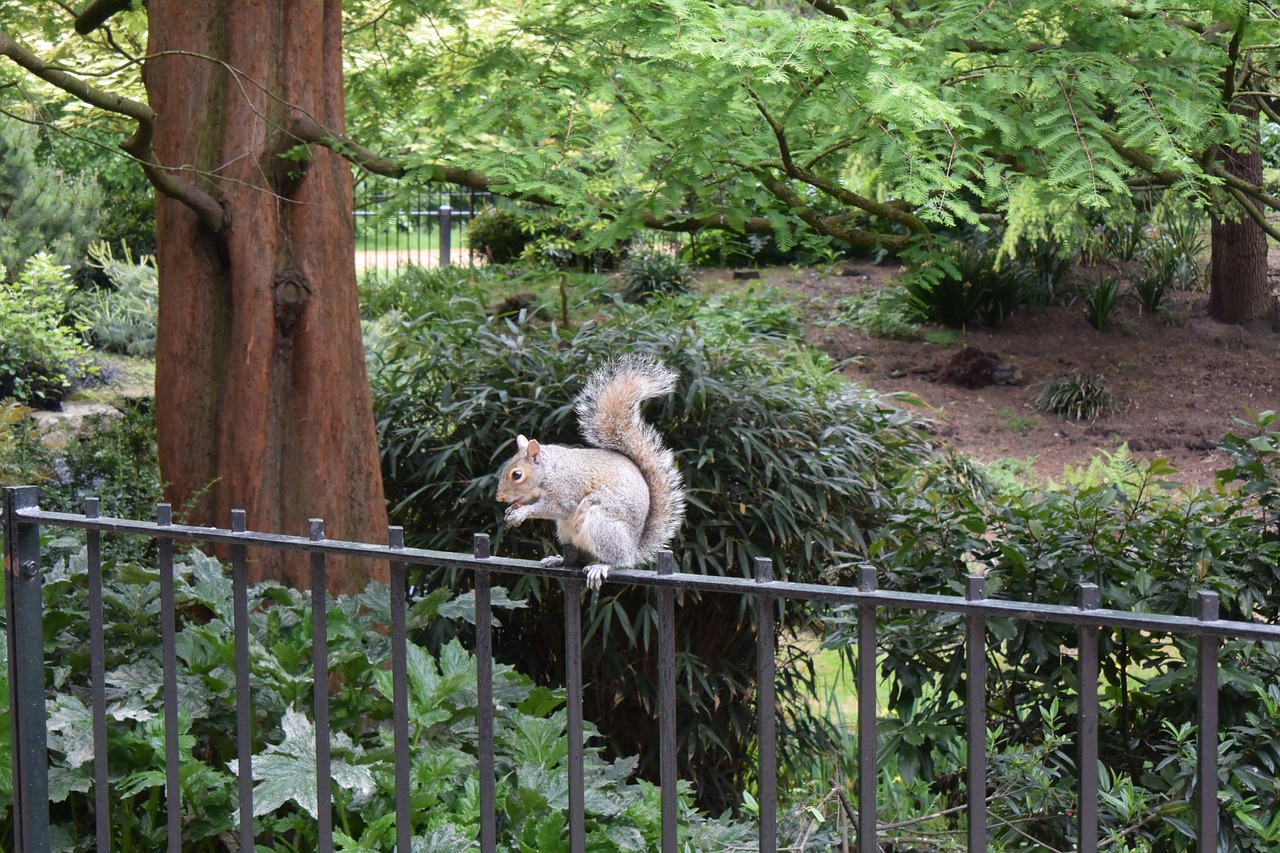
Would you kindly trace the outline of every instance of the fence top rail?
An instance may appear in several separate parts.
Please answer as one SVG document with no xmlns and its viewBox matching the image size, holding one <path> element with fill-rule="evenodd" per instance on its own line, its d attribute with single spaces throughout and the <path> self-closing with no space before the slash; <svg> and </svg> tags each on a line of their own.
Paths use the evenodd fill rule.
<svg viewBox="0 0 1280 853">
<path fill-rule="evenodd" d="M 1162 634 L 1229 638 L 1280 643 L 1280 625 L 1234 620 L 1228 620 L 974 597 L 951 596 L 854 587 L 675 572 L 668 575 L 641 569 L 612 569 L 608 578 L 614 583 L 708 592 L 763 595 L 779 598 L 825 602 L 837 605 L 870 605 L 883 609 L 936 611 L 988 617 L 1046 621 L 1089 627 L 1125 628 Z M 573 567 L 547 567 L 536 561 L 496 557 L 290 535 L 133 520 L 41 510 L 38 506 L 18 506 L 12 512 L 20 522 L 189 542 L 254 546 L 430 566 L 539 576 L 567 580 L 582 580 L 581 570 Z"/>
</svg>

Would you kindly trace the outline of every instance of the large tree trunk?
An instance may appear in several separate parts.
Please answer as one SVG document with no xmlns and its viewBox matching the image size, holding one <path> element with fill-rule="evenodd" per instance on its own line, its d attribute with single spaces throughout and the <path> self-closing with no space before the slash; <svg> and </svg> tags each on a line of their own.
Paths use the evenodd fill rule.
<svg viewBox="0 0 1280 853">
<path fill-rule="evenodd" d="M 156 362 L 156 398 L 160 461 L 168 498 L 189 523 L 227 526 L 231 508 L 244 508 L 249 529 L 305 535 L 308 517 L 324 518 L 327 537 L 385 541 L 387 520 L 360 329 L 355 281 L 350 169 L 344 161 L 318 146 L 293 160 L 281 156 L 296 148 L 286 129 L 300 112 L 338 131 L 344 127 L 340 1 L 336 0 L 280 0 L 264 3 L 218 0 L 153 0 L 148 4 L 150 45 L 144 80 L 157 117 L 154 144 L 159 161 L 222 203 L 227 225 L 216 232 L 180 202 L 160 195 L 157 202 L 157 257 L 160 282 L 160 312 Z M 298 588 L 309 585 L 306 556 L 267 551 L 252 555 L 250 579 L 274 578 Z M 385 566 L 333 566 L 328 587 L 335 592 L 362 588 L 372 574 L 385 580 Z"/>
<path fill-rule="evenodd" d="M 1267 238 L 1262 228 L 1240 210 L 1237 219 L 1213 218 L 1211 226 L 1211 280 L 1208 312 L 1213 319 L 1229 323 L 1240 323 L 1263 316 L 1271 309 L 1270 287 L 1267 278 Z M 1222 162 L 1228 172 L 1255 185 L 1263 185 L 1261 152 L 1255 147 L 1252 151 L 1222 150 Z M 1255 109 L 1251 115 L 1256 125 L 1257 113 Z"/>
</svg>

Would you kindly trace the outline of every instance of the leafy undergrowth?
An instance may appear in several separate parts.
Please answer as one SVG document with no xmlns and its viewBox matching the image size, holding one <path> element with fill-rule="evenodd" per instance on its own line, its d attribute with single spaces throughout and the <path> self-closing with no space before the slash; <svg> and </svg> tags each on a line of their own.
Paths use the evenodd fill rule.
<svg viewBox="0 0 1280 853">
<path fill-rule="evenodd" d="M 316 850 L 317 810 L 309 597 L 267 582 L 250 589 L 253 704 L 256 715 L 253 768 L 257 841 L 272 850 Z M 184 851 L 221 851 L 237 820 L 232 584 L 222 565 L 196 551 L 182 556 L 177 569 L 179 687 Z M 387 588 L 372 584 L 363 595 L 332 600 L 328 607 L 335 840 L 343 851 L 386 851 L 395 843 Z M 159 578 L 156 570 L 126 563 L 108 571 L 105 598 L 112 850 L 163 850 L 166 842 L 162 672 L 158 640 Z M 476 755 L 476 668 L 473 656 L 455 639 L 433 654 L 409 644 L 409 708 L 413 850 L 447 853 L 472 849 L 478 830 L 478 781 Z M 92 849 L 93 758 L 88 667 L 86 565 L 83 547 L 70 539 L 45 543 L 55 558 L 44 588 L 53 690 L 49 704 L 50 786 L 55 851 Z M 563 691 L 539 687 L 509 667 L 494 666 L 499 849 L 545 853 L 567 849 L 566 821 L 568 741 Z M 588 744 L 585 774 L 588 848 L 603 851 L 647 851 L 658 846 L 660 803 L 656 787 L 633 779 L 635 759 L 606 761 Z M 693 849 L 712 850 L 743 844 L 755 830 L 747 824 L 706 818 L 691 809 L 683 787 L 682 831 Z M 414 603 L 408 617 L 411 635 L 442 619 L 463 624 L 474 620 L 474 600 L 437 590 Z M 0 832 L 12 831 L 12 787 L 0 783 Z M 0 719 L 0 767 L 9 768 L 9 723 Z M 495 589 L 495 606 L 523 607 Z"/>
</svg>

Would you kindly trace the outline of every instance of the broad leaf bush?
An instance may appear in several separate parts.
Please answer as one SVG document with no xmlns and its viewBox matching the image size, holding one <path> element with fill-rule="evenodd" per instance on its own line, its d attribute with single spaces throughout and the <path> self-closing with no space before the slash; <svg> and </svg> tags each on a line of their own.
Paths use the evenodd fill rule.
<svg viewBox="0 0 1280 853">
<path fill-rule="evenodd" d="M 225 567 L 193 551 L 182 557 L 176 570 L 183 851 L 224 851 L 237 821 L 232 585 Z M 256 716 L 253 765 L 257 839 L 268 850 L 316 850 L 316 805 L 309 596 L 267 582 L 249 589 L 253 704 Z M 331 694 L 335 839 L 343 851 L 386 851 L 395 842 L 387 588 L 374 583 L 360 596 L 338 598 L 327 605 L 330 678 L 320 678 Z M 163 703 L 159 634 L 159 575 L 153 568 L 123 563 L 106 572 L 106 641 L 112 849 L 150 851 L 166 847 Z M 432 654 L 410 643 L 408 660 L 413 850 L 470 851 L 478 834 L 475 659 L 454 639 Z M 86 564 L 82 547 L 69 539 L 44 544 L 53 561 L 44 585 L 49 686 L 50 793 L 55 851 L 92 850 L 93 758 L 88 670 Z M 540 687 L 505 665 L 494 669 L 499 849 L 545 852 L 567 850 L 565 815 L 567 742 L 563 692 Z M 658 845 L 660 805 L 657 789 L 631 780 L 636 760 L 607 761 L 589 744 L 586 772 L 587 847 L 601 851 L 649 851 Z M 750 826 L 702 818 L 685 803 L 682 819 L 687 843 L 698 850 L 737 849 L 750 838 Z M 419 631 L 440 620 L 474 621 L 474 603 L 438 589 L 416 601 L 407 617 L 410 630 Z M 0 831 L 13 832 L 8 707 L 0 715 Z M 522 607 L 495 589 L 495 606 Z"/>
<path fill-rule="evenodd" d="M 36 408 L 57 408 L 70 388 L 73 379 L 90 373 L 88 352 L 77 332 L 63 325 L 74 288 L 70 282 L 66 266 L 57 265 L 48 254 L 38 253 L 27 260 L 16 280 L 11 283 L 0 281 L 0 399 L 11 397 Z"/>
<path fill-rule="evenodd" d="M 894 487 L 928 451 L 914 420 L 890 400 L 858 389 L 832 373 L 830 363 L 791 342 L 788 321 L 773 299 L 762 297 L 745 306 L 682 297 L 653 299 L 647 307 L 621 306 L 571 331 L 536 317 L 523 322 L 493 319 L 473 298 L 424 306 L 394 334 L 383 334 L 370 358 L 385 481 L 393 515 L 416 545 L 453 550 L 469 548 L 472 533 L 490 532 L 498 554 L 539 558 L 554 548 L 552 524 L 530 524 L 508 531 L 494 496 L 497 470 L 521 433 L 549 442 L 581 444 L 572 404 L 589 372 L 610 358 L 628 352 L 646 353 L 680 372 L 677 392 L 647 405 L 646 415 L 674 450 L 688 490 L 689 514 L 673 548 L 686 571 L 712 575 L 749 576 L 753 557 L 771 557 L 779 576 L 794 580 L 840 580 L 838 555 L 858 550 L 892 507 Z M 738 803 L 753 766 L 755 651 L 754 613 L 740 597 L 684 593 L 678 618 L 681 772 L 696 781 L 700 801 L 717 809 Z M 587 715 L 601 726 L 616 754 L 640 753 L 642 771 L 651 772 L 656 759 L 655 684 L 656 605 L 646 591 L 608 583 L 586 606 Z M 499 641 L 502 656 L 540 681 L 562 679 L 560 585 L 524 577 L 513 588 L 535 606 L 513 619 Z M 807 713 L 813 673 L 804 654 L 786 647 L 782 672 L 784 748 L 801 749 L 804 738 L 823 739 L 823 724 Z M 816 618 L 804 604 L 787 603 L 783 634 L 789 643 Z M 428 587 L 441 580 L 466 587 L 466 577 L 424 578 Z"/>
<path fill-rule="evenodd" d="M 1098 584 L 1103 608 L 1191 615 L 1200 589 L 1219 593 L 1223 617 L 1280 623 L 1280 438 L 1273 413 L 1264 413 L 1224 439 L 1234 464 L 1222 472 L 1220 489 L 1200 491 L 1176 489 L 1168 466 L 1117 457 L 1107 478 L 1098 471 L 1058 489 L 982 497 L 970 491 L 926 485 L 881 530 L 869 549 L 883 588 L 959 595 L 966 572 L 985 573 L 991 597 L 1074 606 L 1080 581 Z M 1192 639 L 1120 629 L 1102 630 L 1100 643 L 1102 708 L 1099 726 L 1104 791 L 1100 804 L 1104 833 L 1126 838 L 1131 850 L 1193 850 L 1197 647 Z M 988 725 L 994 754 L 1038 749 L 1050 782 L 1002 777 L 997 763 L 992 784 L 1010 793 L 993 801 L 997 843 L 1033 839 L 1047 849 L 1070 849 L 1076 841 L 1070 801 L 1076 775 L 1073 749 L 1061 743 L 1075 738 L 1076 633 L 1072 626 L 994 619 L 988 626 Z M 881 755 L 908 780 L 922 780 L 950 806 L 963 802 L 964 665 L 963 622 L 952 614 L 895 613 L 881 620 L 879 670 L 888 687 L 888 715 L 881 722 Z M 1276 776 L 1280 766 L 1280 653 L 1271 645 L 1225 640 L 1221 655 L 1221 783 L 1222 850 L 1273 851 L 1280 840 Z M 852 616 L 838 622 L 833 643 L 856 640 Z"/>
<path fill-rule="evenodd" d="M 507 264 L 518 259 L 525 248 L 535 237 L 530 233 L 527 217 L 504 208 L 491 207 L 474 216 L 467 226 L 466 241 L 468 248 L 493 264 Z"/>
</svg>

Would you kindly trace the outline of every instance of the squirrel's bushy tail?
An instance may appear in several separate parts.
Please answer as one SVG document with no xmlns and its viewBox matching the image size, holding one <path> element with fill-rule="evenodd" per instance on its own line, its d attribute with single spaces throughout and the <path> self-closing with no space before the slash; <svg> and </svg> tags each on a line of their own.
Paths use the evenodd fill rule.
<svg viewBox="0 0 1280 853">
<path fill-rule="evenodd" d="M 683 481 L 676 467 L 673 452 L 667 448 L 657 431 L 641 418 L 640 406 L 645 400 L 666 394 L 674 389 L 678 374 L 646 357 L 630 354 L 593 373 L 579 396 L 576 405 L 581 432 L 590 445 L 623 453 L 636 464 L 649 487 L 650 509 L 638 547 L 638 562 L 648 562 L 672 539 L 682 523 L 685 510 Z"/>
</svg>

